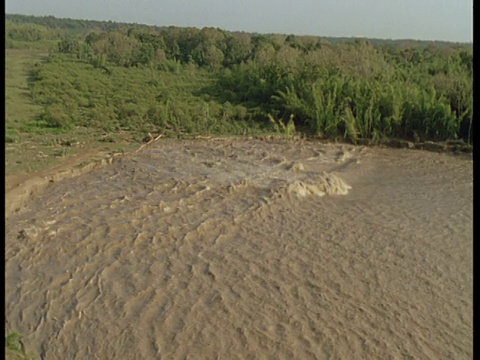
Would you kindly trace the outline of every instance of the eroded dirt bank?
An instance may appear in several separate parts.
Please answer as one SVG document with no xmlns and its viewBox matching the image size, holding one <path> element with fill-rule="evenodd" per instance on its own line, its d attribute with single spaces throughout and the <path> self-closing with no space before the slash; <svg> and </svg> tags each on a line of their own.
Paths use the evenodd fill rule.
<svg viewBox="0 0 480 360">
<path fill-rule="evenodd" d="M 28 349 L 46 359 L 237 359 L 254 358 L 289 359 L 386 359 L 391 358 L 472 359 L 473 231 L 473 175 L 471 158 L 416 150 L 372 148 L 304 142 L 269 142 L 253 140 L 162 142 L 143 152 L 122 157 L 110 165 L 58 183 L 7 220 L 6 241 L 6 326 L 24 334 Z"/>
</svg>

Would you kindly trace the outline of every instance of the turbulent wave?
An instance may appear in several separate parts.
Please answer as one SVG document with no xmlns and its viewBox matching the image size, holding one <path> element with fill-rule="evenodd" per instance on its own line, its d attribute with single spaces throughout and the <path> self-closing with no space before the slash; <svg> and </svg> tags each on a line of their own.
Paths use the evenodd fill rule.
<svg viewBox="0 0 480 360">
<path fill-rule="evenodd" d="M 327 194 L 330 195 L 346 195 L 352 187 L 343 182 L 340 178 L 333 174 L 329 174 L 324 172 L 321 176 L 317 176 L 312 179 L 305 181 L 297 181 L 287 186 L 287 191 L 295 194 L 301 197 L 312 195 L 323 196 Z"/>
<path fill-rule="evenodd" d="M 8 217 L 6 236 L 6 328 L 24 333 L 24 343 L 30 351 L 46 359 L 175 359 L 179 358 L 372 359 L 398 358 L 463 359 L 472 358 L 472 241 L 472 161 L 451 155 L 401 149 L 379 149 L 312 142 L 269 142 L 253 140 L 226 140 L 220 141 L 159 142 L 154 148 L 118 160 L 106 167 L 78 177 L 56 183 L 19 213 Z"/>
</svg>

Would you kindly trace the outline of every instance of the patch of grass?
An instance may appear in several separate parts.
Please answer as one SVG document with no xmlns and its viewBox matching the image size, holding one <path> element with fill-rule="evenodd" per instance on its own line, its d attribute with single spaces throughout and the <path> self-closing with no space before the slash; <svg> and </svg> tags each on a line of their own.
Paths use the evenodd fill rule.
<svg viewBox="0 0 480 360">
<path fill-rule="evenodd" d="M 284 138 L 289 139 L 293 138 L 295 136 L 296 130 L 294 121 L 294 116 L 295 115 L 291 114 L 289 120 L 285 125 L 285 123 L 282 119 L 276 120 L 275 119 L 271 114 L 268 114 L 268 117 L 271 123 L 272 123 L 276 133 L 281 134 Z"/>
<path fill-rule="evenodd" d="M 5 143 L 17 143 L 19 140 L 19 136 L 17 131 L 16 130 L 6 129 L 5 136 Z"/>
<path fill-rule="evenodd" d="M 5 342 L 5 356 L 7 360 L 34 360 L 34 357 L 30 354 L 28 354 L 23 343 L 22 338 L 23 337 L 20 333 L 16 332 L 12 332 L 7 335 Z"/>
<path fill-rule="evenodd" d="M 41 107 L 35 104 L 31 99 L 28 78 L 30 70 L 35 64 L 44 60 L 47 55 L 44 51 L 15 50 L 7 49 L 5 56 L 6 61 L 5 65 L 6 119 L 6 126 L 18 129 L 31 120 L 35 115 L 39 114 Z"/>
</svg>

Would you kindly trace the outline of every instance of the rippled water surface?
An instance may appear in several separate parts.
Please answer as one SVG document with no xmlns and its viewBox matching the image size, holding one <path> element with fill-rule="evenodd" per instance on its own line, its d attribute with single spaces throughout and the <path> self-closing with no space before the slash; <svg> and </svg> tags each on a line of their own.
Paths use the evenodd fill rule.
<svg viewBox="0 0 480 360">
<path fill-rule="evenodd" d="M 23 333 L 27 348 L 45 359 L 469 359 L 473 358 L 472 284 L 473 264 L 473 181 L 472 160 L 458 155 L 402 149 L 369 148 L 311 142 L 270 142 L 255 140 L 206 140 L 198 141 L 162 141 L 146 151 L 122 158 L 111 165 L 54 185 L 20 212 L 8 218 L 6 233 L 6 327 Z"/>
</svg>

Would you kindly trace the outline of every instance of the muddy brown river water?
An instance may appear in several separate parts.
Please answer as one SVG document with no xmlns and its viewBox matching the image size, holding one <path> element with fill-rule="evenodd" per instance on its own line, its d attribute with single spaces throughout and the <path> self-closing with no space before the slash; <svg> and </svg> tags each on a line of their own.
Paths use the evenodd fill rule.
<svg viewBox="0 0 480 360">
<path fill-rule="evenodd" d="M 23 333 L 27 349 L 43 359 L 473 359 L 473 173 L 471 157 L 415 150 L 378 148 L 311 142 L 232 140 L 160 141 L 148 150 L 120 158 L 111 165 L 53 185 L 19 212 L 8 217 L 6 231 L 6 328 Z"/>
</svg>

